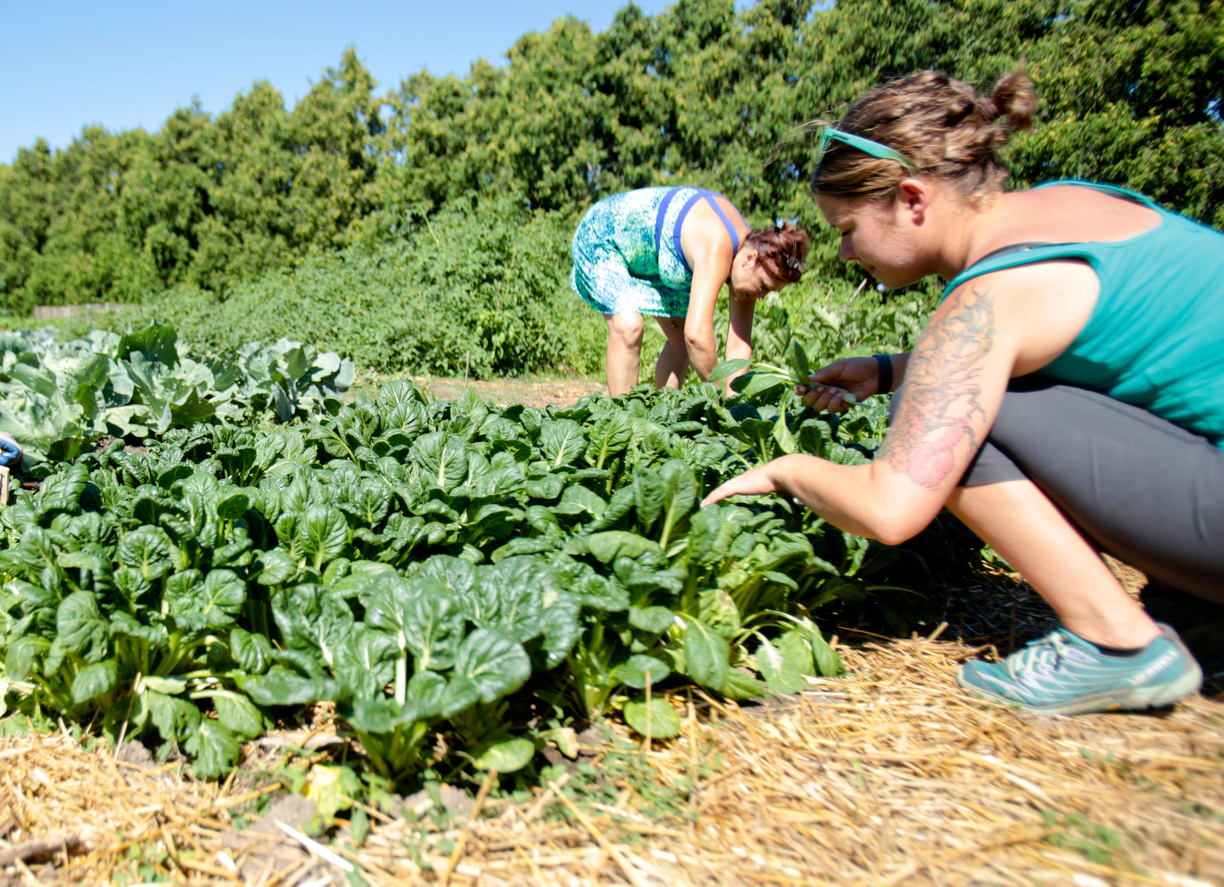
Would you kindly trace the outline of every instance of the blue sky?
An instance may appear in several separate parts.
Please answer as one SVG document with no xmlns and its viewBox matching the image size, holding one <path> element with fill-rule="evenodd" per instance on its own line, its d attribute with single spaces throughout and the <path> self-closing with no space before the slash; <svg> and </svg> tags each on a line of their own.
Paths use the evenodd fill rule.
<svg viewBox="0 0 1224 887">
<path fill-rule="evenodd" d="M 206 4 L 176 0 L 3 0 L 0 5 L 4 34 L 0 56 L 0 163 L 12 163 L 19 148 L 31 146 L 41 136 L 55 149 L 66 147 L 86 124 L 97 123 L 112 131 L 142 127 L 152 133 L 176 110 L 198 96 L 204 111 L 219 113 L 258 79 L 267 79 L 292 106 L 351 43 L 383 89 L 424 68 L 435 74 L 466 74 L 472 62 L 481 57 L 501 65 L 505 51 L 525 32 L 546 30 L 554 19 L 571 13 L 601 32 L 629 0 L 434 0 L 427 2 L 396 2 L 372 0 L 214 0 Z M 656 15 L 669 4 L 663 0 L 636 0 L 645 14 Z"/>
</svg>

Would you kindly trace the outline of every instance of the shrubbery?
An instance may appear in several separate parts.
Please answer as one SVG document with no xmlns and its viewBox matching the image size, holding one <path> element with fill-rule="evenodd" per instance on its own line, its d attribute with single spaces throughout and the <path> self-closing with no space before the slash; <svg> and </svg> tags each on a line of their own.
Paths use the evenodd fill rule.
<svg viewBox="0 0 1224 887">
<path fill-rule="evenodd" d="M 61 325 L 62 336 L 78 335 L 100 324 L 119 331 L 153 322 L 173 322 L 184 340 L 229 350 L 251 340 L 272 341 L 284 336 L 353 358 L 362 369 L 385 373 L 468 375 L 474 378 L 524 374 L 557 367 L 591 374 L 602 371 L 604 328 L 601 317 L 583 304 L 568 286 L 570 226 L 553 214 L 531 212 L 507 198 L 444 210 L 412 239 L 310 256 L 296 271 L 273 271 L 252 282 L 236 285 L 223 297 L 182 285 L 139 306 L 108 314 L 81 316 Z"/>
</svg>

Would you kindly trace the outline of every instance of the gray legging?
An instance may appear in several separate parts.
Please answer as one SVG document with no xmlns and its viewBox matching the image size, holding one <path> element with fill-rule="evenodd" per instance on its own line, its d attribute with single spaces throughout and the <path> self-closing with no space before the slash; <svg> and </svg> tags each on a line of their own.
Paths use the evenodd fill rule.
<svg viewBox="0 0 1224 887">
<path fill-rule="evenodd" d="M 1206 439 L 1143 410 L 1096 392 L 1031 376 L 1012 381 L 989 436 L 962 479 L 961 486 L 974 486 L 1030 478 L 1102 550 L 1143 572 L 1151 583 L 1224 602 L 1224 452 Z"/>
</svg>

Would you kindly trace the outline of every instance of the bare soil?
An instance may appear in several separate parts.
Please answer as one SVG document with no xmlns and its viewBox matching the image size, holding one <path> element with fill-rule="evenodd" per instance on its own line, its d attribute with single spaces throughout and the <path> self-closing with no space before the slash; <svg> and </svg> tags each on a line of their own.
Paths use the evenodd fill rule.
<svg viewBox="0 0 1224 887">
<path fill-rule="evenodd" d="M 606 392 L 604 385 L 596 381 L 579 378 L 560 379 L 540 381 L 523 380 L 511 378 L 485 381 L 420 377 L 411 377 L 414 383 L 436 399 L 451 400 L 457 398 L 466 390 L 473 390 L 483 398 L 501 406 L 518 403 L 534 407 L 543 407 L 553 404 L 560 406 L 569 406 L 584 396 Z"/>
</svg>

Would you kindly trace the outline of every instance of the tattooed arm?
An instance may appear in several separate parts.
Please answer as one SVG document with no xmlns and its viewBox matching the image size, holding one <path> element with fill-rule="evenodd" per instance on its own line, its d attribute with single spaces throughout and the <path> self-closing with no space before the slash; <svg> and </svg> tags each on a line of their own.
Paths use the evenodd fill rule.
<svg viewBox="0 0 1224 887">
<path fill-rule="evenodd" d="M 909 358 L 903 382 L 894 396 L 899 400 L 890 428 L 874 461 L 866 466 L 843 466 L 801 454 L 784 457 L 729 481 L 711 493 L 706 504 L 732 495 L 780 492 L 794 496 L 841 529 L 896 544 L 919 532 L 937 513 L 958 482 L 993 421 L 1015 363 L 1017 335 L 999 335 L 1001 326 L 989 280 L 982 276 L 957 289 L 940 305 Z"/>
<path fill-rule="evenodd" d="M 961 473 L 982 442 L 994 417 L 983 408 L 982 378 L 995 334 L 995 314 L 991 294 L 976 288 L 965 294 L 963 286 L 941 306 L 910 358 L 901 388 L 898 407 L 877 457 L 899 474 L 928 489 L 940 489 L 959 464 Z"/>
</svg>

